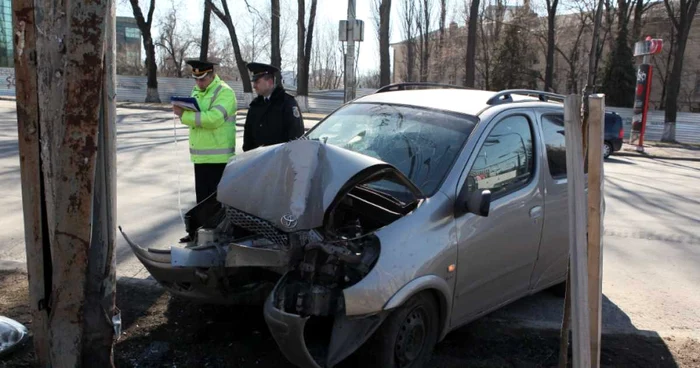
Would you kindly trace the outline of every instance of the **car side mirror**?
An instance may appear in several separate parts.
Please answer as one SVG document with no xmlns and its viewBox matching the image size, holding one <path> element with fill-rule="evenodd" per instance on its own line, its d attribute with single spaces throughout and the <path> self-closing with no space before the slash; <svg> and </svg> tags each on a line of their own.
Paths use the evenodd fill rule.
<svg viewBox="0 0 700 368">
<path fill-rule="evenodd" d="M 492 198 L 491 191 L 489 190 L 478 190 L 471 192 L 465 190 L 460 194 L 455 207 L 455 217 L 458 217 L 466 213 L 472 213 L 478 216 L 486 217 L 489 215 Z"/>
</svg>

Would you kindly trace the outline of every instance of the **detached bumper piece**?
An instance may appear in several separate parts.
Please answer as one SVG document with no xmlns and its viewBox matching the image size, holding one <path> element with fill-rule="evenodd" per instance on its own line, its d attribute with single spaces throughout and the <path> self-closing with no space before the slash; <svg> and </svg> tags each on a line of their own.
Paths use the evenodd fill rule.
<svg viewBox="0 0 700 368">
<path fill-rule="evenodd" d="M 317 316 L 302 316 L 297 314 L 285 312 L 276 305 L 276 295 L 285 285 L 287 279 L 285 275 L 279 282 L 266 301 L 264 308 L 264 316 L 269 329 L 281 352 L 290 362 L 301 368 L 326 368 L 333 367 L 358 349 L 376 330 L 388 315 L 386 312 L 364 317 L 350 319 L 343 312 L 338 312 L 333 319 L 330 341 L 323 349 L 314 349 L 312 354 L 305 338 L 305 330 L 315 318 L 325 318 Z M 321 351 L 324 356 L 319 356 Z"/>
<path fill-rule="evenodd" d="M 259 267 L 226 267 L 226 259 L 229 248 L 214 246 L 202 246 L 189 248 L 181 247 L 173 247 L 168 250 L 162 249 L 144 248 L 133 242 L 120 228 L 122 234 L 136 256 L 156 281 L 172 294 L 208 303 L 246 305 L 262 305 L 277 281 L 279 274 Z"/>
</svg>

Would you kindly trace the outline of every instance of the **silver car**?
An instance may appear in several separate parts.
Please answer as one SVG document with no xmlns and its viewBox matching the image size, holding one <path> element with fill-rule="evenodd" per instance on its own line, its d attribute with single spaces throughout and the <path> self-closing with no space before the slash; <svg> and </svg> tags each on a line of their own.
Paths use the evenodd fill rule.
<svg viewBox="0 0 700 368">
<path fill-rule="evenodd" d="M 282 353 L 299 367 L 332 367 L 360 348 L 372 367 L 420 367 L 428 360 L 433 348 L 448 332 L 522 297 L 564 282 L 568 257 L 568 209 L 564 137 L 563 104 L 550 101 L 562 96 L 527 90 L 493 92 L 410 84 L 391 85 L 347 104 L 325 118 L 298 141 L 261 148 L 235 156 L 228 165 L 215 195 L 193 208 L 187 215 L 187 229 L 195 241 L 165 251 L 140 247 L 127 238 L 133 250 L 155 279 L 173 293 L 210 302 L 263 304 L 266 322 Z"/>
</svg>

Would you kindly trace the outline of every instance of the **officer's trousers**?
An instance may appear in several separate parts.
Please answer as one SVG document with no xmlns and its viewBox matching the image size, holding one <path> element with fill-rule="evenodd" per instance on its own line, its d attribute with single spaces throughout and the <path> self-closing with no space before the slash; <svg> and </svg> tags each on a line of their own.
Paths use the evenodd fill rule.
<svg viewBox="0 0 700 368">
<path fill-rule="evenodd" d="M 212 163 L 210 164 L 194 164 L 195 176 L 195 187 L 197 204 L 203 201 L 218 189 L 217 187 L 227 163 Z"/>
</svg>

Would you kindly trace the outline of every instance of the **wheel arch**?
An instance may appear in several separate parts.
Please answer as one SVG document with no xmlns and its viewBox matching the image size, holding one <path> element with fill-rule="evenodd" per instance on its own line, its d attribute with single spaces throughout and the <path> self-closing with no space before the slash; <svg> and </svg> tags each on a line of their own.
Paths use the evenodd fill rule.
<svg viewBox="0 0 700 368">
<path fill-rule="evenodd" d="M 435 275 L 427 275 L 415 279 L 410 282 L 397 291 L 387 302 L 384 306 L 382 310 L 391 310 L 401 306 L 412 297 L 422 292 L 428 292 L 435 300 L 438 306 L 439 318 L 438 341 L 441 341 L 449 331 L 449 322 L 452 310 L 452 293 L 446 280 Z"/>
</svg>

